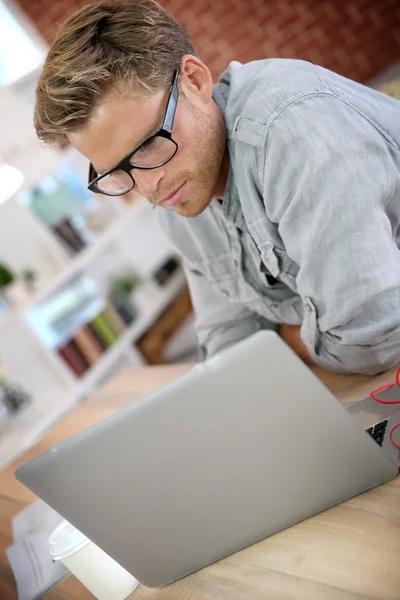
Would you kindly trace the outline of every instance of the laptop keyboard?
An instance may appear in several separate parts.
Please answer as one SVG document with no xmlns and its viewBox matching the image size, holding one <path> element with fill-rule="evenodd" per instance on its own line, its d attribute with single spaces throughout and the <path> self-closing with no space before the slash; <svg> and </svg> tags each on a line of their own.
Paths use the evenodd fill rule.
<svg viewBox="0 0 400 600">
<path fill-rule="evenodd" d="M 386 431 L 388 420 L 385 420 L 378 423 L 373 427 L 370 427 L 365 431 L 370 434 L 375 441 L 376 441 L 381 447 L 383 442 Z"/>
</svg>

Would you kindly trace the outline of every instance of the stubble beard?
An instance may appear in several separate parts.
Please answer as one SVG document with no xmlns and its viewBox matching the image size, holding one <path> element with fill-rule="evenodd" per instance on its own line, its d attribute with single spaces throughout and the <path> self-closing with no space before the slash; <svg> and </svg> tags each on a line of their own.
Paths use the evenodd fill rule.
<svg viewBox="0 0 400 600">
<path fill-rule="evenodd" d="M 180 215 L 187 218 L 195 217 L 201 214 L 211 202 L 221 168 L 226 144 L 226 136 L 224 122 L 201 113 L 196 115 L 198 127 L 192 140 L 193 155 L 189 161 L 194 165 L 194 171 L 181 171 L 176 179 L 176 188 L 186 180 L 188 184 L 188 194 L 181 202 L 173 207 L 174 211 Z M 174 185 L 170 186 L 174 190 Z"/>
</svg>

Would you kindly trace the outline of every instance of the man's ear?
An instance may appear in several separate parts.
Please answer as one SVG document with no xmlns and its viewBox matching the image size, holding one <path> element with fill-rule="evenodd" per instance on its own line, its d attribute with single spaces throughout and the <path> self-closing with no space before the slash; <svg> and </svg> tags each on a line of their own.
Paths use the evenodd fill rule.
<svg viewBox="0 0 400 600">
<path fill-rule="evenodd" d="M 192 55 L 185 55 L 182 59 L 180 69 L 180 81 L 182 92 L 189 100 L 195 98 L 203 102 L 207 103 L 211 100 L 213 87 L 211 74 L 207 66 L 198 58 Z"/>
</svg>

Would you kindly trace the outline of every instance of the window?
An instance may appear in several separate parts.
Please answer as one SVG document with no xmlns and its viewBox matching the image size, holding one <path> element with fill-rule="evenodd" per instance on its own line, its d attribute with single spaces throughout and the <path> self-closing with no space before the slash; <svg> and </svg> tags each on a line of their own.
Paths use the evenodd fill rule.
<svg viewBox="0 0 400 600">
<path fill-rule="evenodd" d="M 25 27 L 21 24 L 24 20 L 22 16 L 21 20 L 16 17 L 17 12 L 11 9 L 11 6 L 0 0 L 0 86 L 5 86 L 10 84 L 38 68 L 43 62 L 45 53 L 44 44 L 38 43 L 34 39 L 35 36 L 28 35 L 29 26 Z"/>
</svg>

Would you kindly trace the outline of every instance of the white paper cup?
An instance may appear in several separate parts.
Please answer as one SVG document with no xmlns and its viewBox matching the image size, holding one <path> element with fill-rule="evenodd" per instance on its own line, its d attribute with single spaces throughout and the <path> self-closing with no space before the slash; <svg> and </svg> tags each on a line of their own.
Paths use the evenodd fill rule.
<svg viewBox="0 0 400 600">
<path fill-rule="evenodd" d="M 50 554 L 54 560 L 60 560 L 98 600 L 124 600 L 135 590 L 139 582 L 113 559 L 67 521 L 63 521 L 52 533 L 49 539 Z"/>
</svg>

